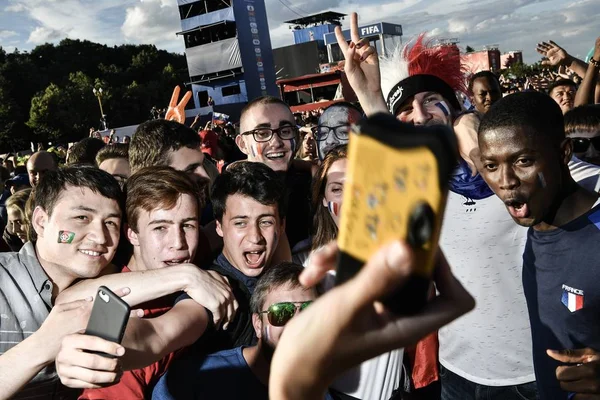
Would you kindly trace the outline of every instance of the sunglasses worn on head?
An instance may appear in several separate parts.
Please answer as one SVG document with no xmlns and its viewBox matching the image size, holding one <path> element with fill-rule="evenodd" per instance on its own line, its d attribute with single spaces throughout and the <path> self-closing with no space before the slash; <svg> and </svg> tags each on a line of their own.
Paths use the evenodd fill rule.
<svg viewBox="0 0 600 400">
<path fill-rule="evenodd" d="M 259 312 L 262 314 L 266 313 L 269 323 L 273 326 L 279 327 L 283 326 L 295 315 L 298 310 L 302 311 L 309 305 L 313 302 L 311 301 L 306 301 L 304 302 L 283 302 L 272 304 L 267 310 Z"/>
<path fill-rule="evenodd" d="M 591 138 L 573 137 L 572 136 L 573 150 L 576 153 L 581 153 L 586 152 L 589 148 L 590 144 L 592 144 L 596 150 L 600 151 L 600 136 Z"/>
</svg>

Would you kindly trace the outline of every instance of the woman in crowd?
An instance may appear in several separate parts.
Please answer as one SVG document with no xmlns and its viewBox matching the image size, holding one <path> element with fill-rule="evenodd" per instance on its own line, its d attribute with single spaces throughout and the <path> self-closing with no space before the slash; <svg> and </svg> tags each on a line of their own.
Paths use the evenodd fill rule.
<svg viewBox="0 0 600 400">
<path fill-rule="evenodd" d="M 345 178 L 347 159 L 347 147 L 343 145 L 331 150 L 325 158 L 314 176 L 313 181 L 311 200 L 311 206 L 314 213 L 313 224 L 314 230 L 310 246 L 306 250 L 295 253 L 293 260 L 296 263 L 305 265 L 313 252 L 319 249 L 337 238 L 339 217 L 341 212 L 341 208 L 343 193 L 343 183 Z"/>
<path fill-rule="evenodd" d="M 296 153 L 296 158 L 314 163 L 317 161 L 316 143 L 312 126 L 307 128 L 301 128 L 301 144 L 298 149 Z"/>
<path fill-rule="evenodd" d="M 25 189 L 15 193 L 7 199 L 6 203 L 8 218 L 7 223 L 7 227 L 4 234 L 4 238 L 7 244 L 11 247 L 12 251 L 19 251 L 23 244 L 29 240 L 28 228 L 29 224 L 26 215 L 26 204 L 31 192 L 31 189 Z"/>
</svg>

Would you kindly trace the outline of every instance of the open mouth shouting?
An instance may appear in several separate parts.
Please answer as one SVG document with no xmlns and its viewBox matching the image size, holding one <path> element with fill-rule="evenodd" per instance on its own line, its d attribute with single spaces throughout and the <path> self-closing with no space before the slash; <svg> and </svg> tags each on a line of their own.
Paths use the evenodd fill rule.
<svg viewBox="0 0 600 400">
<path fill-rule="evenodd" d="M 244 254 L 244 259 L 247 267 L 252 269 L 261 268 L 264 264 L 266 254 L 266 250 L 264 249 L 256 249 L 249 251 L 244 251 L 243 256 Z"/>
<path fill-rule="evenodd" d="M 511 216 L 516 219 L 521 219 L 530 217 L 530 212 L 529 207 L 527 203 L 521 199 L 510 199 L 505 201 L 505 204 Z"/>
</svg>

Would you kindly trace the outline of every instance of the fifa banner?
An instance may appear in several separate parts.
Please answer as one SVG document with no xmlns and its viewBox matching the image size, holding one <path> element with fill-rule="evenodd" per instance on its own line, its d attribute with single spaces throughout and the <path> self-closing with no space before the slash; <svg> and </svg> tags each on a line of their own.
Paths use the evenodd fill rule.
<svg viewBox="0 0 600 400">
<path fill-rule="evenodd" d="M 279 97 L 276 82 L 274 63 L 264 0 L 235 0 L 233 4 L 234 13 L 238 34 L 238 38 L 244 72 L 244 77 L 249 101 L 260 96 L 270 95 Z"/>
</svg>

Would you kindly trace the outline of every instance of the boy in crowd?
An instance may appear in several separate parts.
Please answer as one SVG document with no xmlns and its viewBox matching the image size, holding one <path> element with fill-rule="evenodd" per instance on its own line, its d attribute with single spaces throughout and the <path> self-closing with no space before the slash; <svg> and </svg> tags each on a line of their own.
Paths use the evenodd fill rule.
<svg viewBox="0 0 600 400">
<path fill-rule="evenodd" d="M 144 122 L 138 126 L 129 146 L 129 161 L 132 174 L 144 167 L 160 165 L 169 166 L 177 170 L 183 171 L 196 181 L 201 191 L 201 205 L 203 212 L 200 224 L 204 225 L 212 220 L 212 215 L 209 196 L 209 187 L 218 174 L 216 166 L 207 159 L 201 149 L 201 140 L 197 133 L 191 129 L 177 122 L 160 119 Z"/>
<path fill-rule="evenodd" d="M 482 116 L 489 111 L 490 107 L 502 97 L 502 91 L 499 79 L 492 71 L 480 71 L 473 75 L 469 80 L 468 91 L 470 95 L 470 99 L 476 110 L 479 115 Z"/>
<path fill-rule="evenodd" d="M 243 398 L 268 400 L 268 387 L 271 360 L 286 323 L 318 297 L 317 287 L 307 289 L 302 286 L 298 279 L 304 267 L 289 263 L 283 263 L 267 269 L 258 281 L 250 302 L 253 329 L 258 339 L 256 345 L 238 347 L 211 354 L 202 359 L 189 359 L 176 362 L 155 388 L 152 398 L 156 400 L 185 399 L 216 399 L 231 400 Z"/>
<path fill-rule="evenodd" d="M 225 332 L 217 332 L 210 345 L 213 350 L 229 349 L 237 346 L 254 344 L 256 339 L 251 320 L 250 305 L 250 298 L 256 286 L 257 281 L 265 268 L 269 266 L 285 227 L 285 212 L 286 208 L 283 184 L 274 171 L 264 164 L 241 161 L 233 165 L 216 178 L 211 194 L 216 222 L 217 232 L 223 239 L 223 251 L 208 269 L 217 272 L 229 279 L 235 297 L 239 305 L 239 309 L 233 321 Z"/>
<path fill-rule="evenodd" d="M 120 184 L 122 188 L 129 177 L 130 177 L 131 173 L 128 154 L 129 146 L 126 144 L 120 144 L 118 143 L 103 147 L 97 154 L 95 160 L 98 168 L 111 174 Z"/>
<path fill-rule="evenodd" d="M 523 262 L 523 286 L 528 308 L 532 334 L 534 367 L 540 399 L 555 399 L 587 398 L 600 392 L 600 355 L 592 349 L 600 350 L 600 298 L 595 287 L 600 279 L 600 264 L 594 252 L 600 239 L 600 210 L 598 193 L 586 190 L 573 179 L 568 165 L 573 151 L 572 140 L 566 139 L 561 108 L 549 97 L 541 93 L 529 92 L 509 96 L 501 100 L 486 114 L 479 128 L 480 172 L 490 187 L 505 205 L 512 219 L 521 226 L 529 227 Z"/>
</svg>

